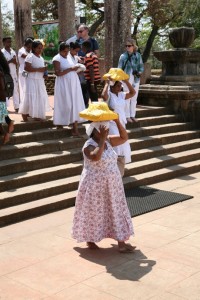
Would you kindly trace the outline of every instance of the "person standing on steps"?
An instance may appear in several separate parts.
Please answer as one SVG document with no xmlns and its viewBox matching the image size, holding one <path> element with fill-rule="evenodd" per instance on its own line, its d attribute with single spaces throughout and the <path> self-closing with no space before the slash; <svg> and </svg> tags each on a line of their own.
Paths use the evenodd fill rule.
<svg viewBox="0 0 200 300">
<path fill-rule="evenodd" d="M 107 102 L 109 107 L 115 111 L 119 115 L 119 119 L 123 127 L 126 128 L 126 124 L 127 122 L 125 112 L 125 107 L 127 99 L 129 99 L 134 96 L 135 92 L 134 88 L 133 87 L 129 82 L 128 80 L 124 80 L 123 83 L 125 83 L 126 84 L 128 88 L 128 92 L 122 92 L 122 83 L 118 81 L 107 80 L 105 84 L 104 88 L 102 92 L 102 98 Z M 125 164 L 131 162 L 131 149 L 128 140 L 126 142 L 118 146 L 114 147 L 115 152 L 118 154 L 118 165 L 120 172 L 123 178 L 124 172 Z M 119 134 L 118 129 L 115 122 L 114 121 L 110 121 L 109 132 L 110 135 Z"/>
<path fill-rule="evenodd" d="M 141 55 L 137 50 L 136 42 L 132 39 L 127 39 L 125 47 L 126 47 L 126 51 L 120 56 L 118 64 L 118 68 L 122 69 L 122 70 L 130 76 L 129 81 L 133 86 L 135 90 L 135 95 L 126 102 L 126 109 L 125 107 L 127 121 L 131 123 L 133 122 L 137 122 L 137 119 L 135 118 L 136 114 L 136 110 L 137 100 L 139 89 L 140 81 L 140 77 L 144 70 L 144 67 Z M 123 85 L 124 91 L 128 91 L 127 85 Z"/>
<path fill-rule="evenodd" d="M 44 82 L 45 72 L 48 69 L 45 65 L 44 60 L 42 56 L 43 46 L 42 42 L 39 40 L 34 40 L 32 44 L 32 53 L 28 54 L 25 60 L 25 66 L 24 68 L 28 75 L 25 80 L 26 80 L 26 87 L 23 101 L 20 105 L 19 111 L 22 115 L 22 117 L 25 122 L 28 121 L 28 115 L 38 121 L 46 120 L 45 113 L 51 110 L 49 103 L 46 87 Z"/>
<path fill-rule="evenodd" d="M 77 73 L 79 66 L 77 65 L 76 50 L 76 45 L 73 44 L 75 49 L 71 49 L 71 53 L 69 53 L 69 45 L 63 42 L 59 45 L 59 53 L 53 59 L 53 63 L 56 76 L 55 86 L 54 101 L 54 110 L 53 121 L 58 129 L 70 124 L 72 124 L 72 137 L 81 137 L 78 128 L 78 123 L 83 121 L 79 116 L 79 112 L 85 109 L 84 100 L 82 94 L 80 82 Z"/>
<path fill-rule="evenodd" d="M 18 77 L 17 72 L 17 67 L 18 63 L 17 62 L 16 53 L 11 47 L 12 42 L 12 38 L 10 37 L 4 37 L 2 41 L 3 41 L 4 48 L 1 50 L 3 53 L 9 65 L 10 73 L 13 79 L 14 84 L 13 101 L 14 108 L 17 113 L 19 109 L 20 100 L 19 89 Z"/>
<path fill-rule="evenodd" d="M 20 100 L 22 103 L 25 91 L 25 84 L 26 80 L 25 77 L 26 77 L 28 73 L 25 71 L 24 70 L 25 63 L 25 59 L 30 52 L 31 52 L 33 40 L 29 38 L 27 38 L 24 43 L 24 46 L 20 48 L 18 52 L 19 70 L 19 82 Z"/>
<path fill-rule="evenodd" d="M 99 62 L 97 57 L 95 53 L 91 51 L 91 44 L 89 41 L 85 41 L 82 45 L 82 50 L 85 54 L 84 61 L 86 69 L 84 73 L 86 81 L 88 93 L 91 101 L 93 102 L 98 101 L 98 92 L 97 88 L 99 83 L 100 83 L 101 79 L 99 68 Z"/>
<path fill-rule="evenodd" d="M 14 121 L 11 120 L 8 114 L 6 103 L 6 100 L 7 96 L 5 83 L 4 74 L 9 74 L 10 72 L 9 66 L 6 59 L 1 51 L 0 52 L 0 133 L 4 135 L 3 138 L 3 144 L 6 144 L 10 139 L 10 134 L 13 132 L 14 128 Z M 6 133 L 4 130 L 2 124 L 6 122 L 8 126 Z"/>
</svg>

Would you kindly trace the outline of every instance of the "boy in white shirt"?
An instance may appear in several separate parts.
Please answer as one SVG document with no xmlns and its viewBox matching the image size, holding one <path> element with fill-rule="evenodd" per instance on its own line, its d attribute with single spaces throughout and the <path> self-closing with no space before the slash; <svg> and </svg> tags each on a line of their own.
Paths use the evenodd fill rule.
<svg viewBox="0 0 200 300">
<path fill-rule="evenodd" d="M 9 65 L 10 71 L 10 73 L 13 79 L 14 83 L 13 102 L 14 108 L 16 112 L 18 112 L 20 100 L 19 93 L 18 81 L 17 68 L 16 52 L 11 48 L 12 41 L 11 37 L 5 37 L 4 36 L 3 41 L 4 48 L 1 50 L 5 57 Z"/>
</svg>

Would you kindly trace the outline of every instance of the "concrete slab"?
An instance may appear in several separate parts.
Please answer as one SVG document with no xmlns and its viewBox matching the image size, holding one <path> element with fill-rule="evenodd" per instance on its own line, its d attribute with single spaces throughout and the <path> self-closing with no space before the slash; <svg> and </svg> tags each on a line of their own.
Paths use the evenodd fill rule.
<svg viewBox="0 0 200 300">
<path fill-rule="evenodd" d="M 33 299 L 57 300 L 62 299 L 84 300 L 90 298 L 97 300 L 102 299 L 111 300 L 120 299 L 135 300 L 139 299 L 158 300 L 197 300 L 200 296 L 199 282 L 200 278 L 200 221 L 199 217 L 200 203 L 200 172 L 191 175 L 152 185 L 155 188 L 193 195 L 193 199 L 136 217 L 133 221 L 135 228 L 135 236 L 130 239 L 131 243 L 138 246 L 134 254 L 120 254 L 117 250 L 116 242 L 110 239 L 106 239 L 99 243 L 100 250 L 94 251 L 88 250 L 84 243 L 78 244 L 71 237 L 71 229 L 74 211 L 73 207 L 68 209 L 12 225 L 1 229 L 0 238 L 0 290 L 1 300 L 8 299 L 18 299 L 22 300 Z"/>
</svg>

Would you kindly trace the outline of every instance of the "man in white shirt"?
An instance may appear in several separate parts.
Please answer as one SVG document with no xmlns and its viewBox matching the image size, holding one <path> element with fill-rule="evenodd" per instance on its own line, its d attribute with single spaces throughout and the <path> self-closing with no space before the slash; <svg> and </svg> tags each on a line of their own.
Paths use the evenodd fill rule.
<svg viewBox="0 0 200 300">
<path fill-rule="evenodd" d="M 12 77 L 14 82 L 13 101 L 14 108 L 16 112 L 18 112 L 20 100 L 19 93 L 18 79 L 17 70 L 17 66 L 16 53 L 11 47 L 12 41 L 11 37 L 5 37 L 4 36 L 3 41 L 4 48 L 1 50 L 5 57 L 9 65 L 10 71 L 10 73 Z"/>
</svg>

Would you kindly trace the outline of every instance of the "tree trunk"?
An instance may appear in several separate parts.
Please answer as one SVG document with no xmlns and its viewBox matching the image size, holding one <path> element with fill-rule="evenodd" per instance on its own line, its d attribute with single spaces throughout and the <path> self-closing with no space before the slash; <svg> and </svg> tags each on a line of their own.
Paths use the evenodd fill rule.
<svg viewBox="0 0 200 300">
<path fill-rule="evenodd" d="M 14 13 L 15 31 L 15 35 L 16 49 L 17 49 L 21 48 L 24 43 L 25 38 L 33 35 L 32 28 L 31 9 L 31 0 L 25 0 L 27 1 L 21 0 L 13 0 L 14 4 Z"/>
<path fill-rule="evenodd" d="M 117 67 L 120 54 L 125 50 L 124 46 L 126 39 L 131 36 L 131 0 L 105 0 L 105 9 L 104 7 L 105 15 L 105 66 L 107 71 L 111 67 Z"/>
<path fill-rule="evenodd" d="M 158 32 L 159 28 L 158 26 L 154 25 L 153 26 L 153 27 L 148 39 L 143 53 L 142 58 L 144 63 L 147 62 L 148 59 L 150 54 L 153 43 L 156 36 Z"/>
<path fill-rule="evenodd" d="M 65 41 L 73 35 L 74 35 L 75 31 L 75 0 L 58 0 L 58 14 L 59 22 L 60 40 L 61 40 Z"/>
<path fill-rule="evenodd" d="M 3 48 L 2 37 L 3 39 L 3 33 L 2 24 L 2 20 L 1 5 L 1 0 L 0 1 L 0 49 Z"/>
</svg>

